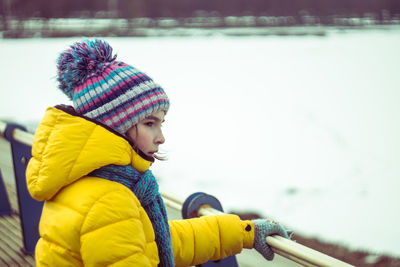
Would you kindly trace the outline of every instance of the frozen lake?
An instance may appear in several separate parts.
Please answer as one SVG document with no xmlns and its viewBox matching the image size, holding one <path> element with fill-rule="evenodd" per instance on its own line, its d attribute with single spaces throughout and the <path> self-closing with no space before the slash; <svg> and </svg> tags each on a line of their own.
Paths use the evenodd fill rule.
<svg viewBox="0 0 400 267">
<path fill-rule="evenodd" d="M 327 36 L 270 36 L 238 37 L 216 36 L 211 37 L 107 38 L 118 54 L 118 58 L 146 72 L 165 88 L 171 99 L 172 105 L 164 126 L 166 141 L 163 150 L 168 154 L 168 162 L 158 162 L 152 167 L 163 189 L 184 198 L 192 192 L 203 191 L 218 197 L 227 211 L 251 210 L 276 219 L 295 231 L 368 251 L 400 256 L 398 241 L 400 237 L 399 221 L 400 155 L 400 26 L 384 30 L 342 30 L 328 29 Z M 68 102 L 66 97 L 57 90 L 55 62 L 57 54 L 79 38 L 62 38 L 58 39 L 38 39 L 0 40 L 1 76 L 0 117 L 30 123 L 39 121 L 47 106 Z"/>
</svg>

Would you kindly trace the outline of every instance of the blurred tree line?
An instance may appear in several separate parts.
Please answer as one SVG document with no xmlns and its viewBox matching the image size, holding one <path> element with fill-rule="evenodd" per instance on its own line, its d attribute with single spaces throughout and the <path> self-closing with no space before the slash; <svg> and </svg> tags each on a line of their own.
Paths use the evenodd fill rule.
<svg viewBox="0 0 400 267">
<path fill-rule="evenodd" d="M 400 14 L 400 0 L 83 0 L 1 0 L 0 15 L 3 19 L 8 16 L 20 19 L 29 18 L 45 18 L 96 17 L 119 18 L 136 18 L 141 17 L 156 18 L 165 17 L 180 18 L 211 14 L 215 16 L 243 16 L 247 15 L 260 16 L 288 16 L 299 17 L 308 15 L 320 17 L 323 24 L 323 18 L 332 16 L 355 17 L 372 16 L 377 20 L 382 20 L 386 17 Z"/>
</svg>

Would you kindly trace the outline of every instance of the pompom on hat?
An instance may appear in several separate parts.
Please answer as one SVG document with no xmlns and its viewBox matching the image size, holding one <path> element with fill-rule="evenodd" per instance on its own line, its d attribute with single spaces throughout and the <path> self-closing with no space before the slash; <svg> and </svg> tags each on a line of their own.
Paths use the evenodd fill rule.
<svg viewBox="0 0 400 267">
<path fill-rule="evenodd" d="M 148 76 L 134 67 L 125 63 L 116 60 L 116 55 L 112 56 L 112 48 L 106 41 L 95 39 L 97 40 L 85 40 L 71 45 L 69 49 L 61 53 L 57 61 L 59 88 L 72 100 L 74 108 L 77 113 L 99 122 L 108 126 L 124 136 L 129 129 L 148 116 L 159 111 L 163 111 L 167 112 L 169 108 L 169 100 L 163 89 Z"/>
</svg>

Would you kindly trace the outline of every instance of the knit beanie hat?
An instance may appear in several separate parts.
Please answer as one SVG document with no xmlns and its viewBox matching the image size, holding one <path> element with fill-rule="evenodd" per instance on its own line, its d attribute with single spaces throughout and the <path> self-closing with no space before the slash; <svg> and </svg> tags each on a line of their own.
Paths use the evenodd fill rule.
<svg viewBox="0 0 400 267">
<path fill-rule="evenodd" d="M 134 67 L 123 62 L 116 60 L 116 55 L 112 56 L 112 48 L 106 41 L 95 39 L 97 40 L 85 40 L 71 45 L 69 49 L 61 53 L 57 61 L 59 88 L 72 100 L 75 111 L 80 114 L 108 126 L 124 136 L 129 129 L 148 116 L 159 111 L 163 111 L 167 112 L 169 107 L 169 100 L 163 89 L 148 76 Z"/>
</svg>

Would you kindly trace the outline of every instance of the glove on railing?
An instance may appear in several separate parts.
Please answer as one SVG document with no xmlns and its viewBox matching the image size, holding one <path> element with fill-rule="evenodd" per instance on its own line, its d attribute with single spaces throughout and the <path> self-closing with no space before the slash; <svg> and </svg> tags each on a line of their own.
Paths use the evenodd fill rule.
<svg viewBox="0 0 400 267">
<path fill-rule="evenodd" d="M 274 253 L 271 247 L 267 244 L 266 240 L 267 236 L 278 235 L 288 239 L 290 239 L 291 231 L 286 230 L 283 226 L 273 221 L 266 219 L 258 219 L 256 220 L 252 220 L 255 229 L 254 242 L 254 248 L 266 259 L 270 261 L 274 259 Z"/>
</svg>

